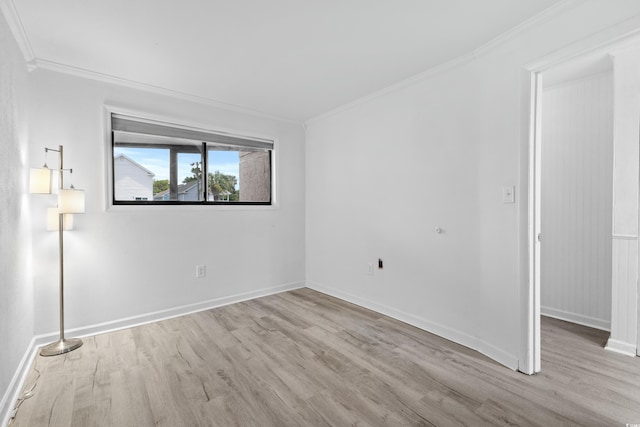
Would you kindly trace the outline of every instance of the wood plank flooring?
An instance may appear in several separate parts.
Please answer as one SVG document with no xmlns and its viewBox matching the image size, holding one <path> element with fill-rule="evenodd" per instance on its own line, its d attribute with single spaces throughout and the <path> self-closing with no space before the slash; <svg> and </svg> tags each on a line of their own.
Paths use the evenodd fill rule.
<svg viewBox="0 0 640 427">
<path fill-rule="evenodd" d="M 23 403 L 11 427 L 66 426 L 400 426 L 623 426 L 627 423 L 640 423 L 640 358 L 631 358 L 603 350 L 607 333 L 547 318 L 543 319 L 543 373 L 531 377 L 514 372 L 469 349 L 374 312 L 305 288 L 126 330 L 85 338 L 83 347 L 68 354 L 49 358 L 37 357 L 24 389 L 30 389 L 39 371 L 34 396 Z"/>
</svg>

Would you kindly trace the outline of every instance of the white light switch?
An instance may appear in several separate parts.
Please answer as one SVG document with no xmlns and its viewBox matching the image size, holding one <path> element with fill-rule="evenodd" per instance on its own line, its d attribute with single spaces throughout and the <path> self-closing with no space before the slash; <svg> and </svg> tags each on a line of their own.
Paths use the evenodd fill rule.
<svg viewBox="0 0 640 427">
<path fill-rule="evenodd" d="M 511 204 L 515 203 L 515 187 L 513 186 L 505 186 L 502 191 L 503 203 L 506 204 Z"/>
</svg>

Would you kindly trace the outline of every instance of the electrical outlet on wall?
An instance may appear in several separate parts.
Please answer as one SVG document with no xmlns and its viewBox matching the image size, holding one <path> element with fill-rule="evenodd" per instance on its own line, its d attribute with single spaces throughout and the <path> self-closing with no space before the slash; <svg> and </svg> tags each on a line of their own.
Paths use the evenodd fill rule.
<svg viewBox="0 0 640 427">
<path fill-rule="evenodd" d="M 368 263 L 367 270 L 367 274 L 369 275 L 373 275 L 374 273 L 374 264 L 372 263 Z"/>
<path fill-rule="evenodd" d="M 204 278 L 206 275 L 206 265 L 197 265 L 196 268 L 196 278 Z"/>
<path fill-rule="evenodd" d="M 502 190 L 502 195 L 503 203 L 506 204 L 514 204 L 515 202 L 515 187 L 513 186 L 504 186 Z"/>
</svg>

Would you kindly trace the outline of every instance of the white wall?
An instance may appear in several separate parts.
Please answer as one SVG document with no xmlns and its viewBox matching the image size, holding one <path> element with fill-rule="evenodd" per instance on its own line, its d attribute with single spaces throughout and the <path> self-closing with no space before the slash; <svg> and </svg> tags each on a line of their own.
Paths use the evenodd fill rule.
<svg viewBox="0 0 640 427">
<path fill-rule="evenodd" d="M 75 216 L 75 230 L 65 234 L 66 324 L 68 329 L 80 328 L 81 334 L 186 311 L 175 307 L 189 306 L 194 309 L 291 287 L 304 286 L 304 135 L 302 126 L 248 115 L 46 70 L 38 69 L 30 74 L 30 148 L 33 159 L 40 158 L 44 146 L 65 145 L 65 166 L 74 168 L 74 185 L 86 191 L 86 214 Z M 210 129 L 231 130 L 248 135 L 257 134 L 276 138 L 278 208 L 271 209 L 201 206 L 189 207 L 118 207 L 105 211 L 106 169 L 104 107 L 105 103 L 174 121 L 197 124 Z M 44 212 L 37 214 L 34 208 L 33 221 L 34 236 L 35 312 L 35 334 L 45 334 L 57 331 L 57 281 L 56 234 L 44 232 Z M 198 263 L 207 265 L 207 278 L 195 279 L 195 267 Z M 160 314 L 148 314 L 164 310 L 170 310 Z M 110 324 L 91 328 L 104 322 Z"/>
<path fill-rule="evenodd" d="M 505 245 L 516 232 L 516 205 L 502 205 L 502 186 L 516 184 L 517 165 L 516 161 L 500 163 L 499 158 L 518 159 L 517 128 L 508 116 L 516 111 L 481 106 L 495 95 L 490 88 L 505 84 L 518 88 L 517 73 L 490 73 L 484 61 L 474 61 L 350 109 L 310 123 L 307 129 L 307 278 L 312 287 L 358 302 L 483 351 L 513 367 L 518 366 L 514 348 L 505 351 L 518 335 L 517 312 L 517 247 Z M 385 269 L 367 276 L 367 265 L 380 257 L 384 259 Z M 488 87 L 476 86 L 477 79 L 482 79 Z M 438 226 L 444 230 L 440 235 L 434 231 Z"/>
<path fill-rule="evenodd" d="M 611 319 L 611 255 L 613 164 L 613 80 L 610 72 L 557 85 L 544 90 L 542 110 L 542 211 L 541 308 L 543 314 L 609 331 Z"/>
<path fill-rule="evenodd" d="M 640 2 L 618 2 L 615 9 L 606 1 L 571 2 L 576 8 L 563 10 L 514 36 L 441 69 L 307 123 L 307 281 L 313 287 L 382 311 L 467 345 L 513 368 L 527 361 L 525 333 L 528 319 L 525 306 L 527 289 L 526 237 L 527 209 L 519 206 L 527 201 L 528 115 L 523 109 L 529 89 L 525 67 L 531 62 L 640 13 Z M 516 205 L 503 204 L 501 195 L 503 186 L 516 185 Z M 382 256 L 385 269 L 367 276 L 367 264 Z M 435 234 L 434 228 L 441 227 L 445 233 Z"/>
<path fill-rule="evenodd" d="M 13 398 L 18 382 L 15 376 L 26 353 L 33 335 L 33 287 L 31 271 L 31 243 L 29 197 L 27 193 L 28 141 L 26 106 L 27 96 L 27 69 L 21 54 L 3 16 L 0 12 L 0 50 L 2 58 L 0 62 L 0 342 L 3 346 L 0 350 L 0 424 L 4 425 L 4 416 L 14 403 Z"/>
</svg>

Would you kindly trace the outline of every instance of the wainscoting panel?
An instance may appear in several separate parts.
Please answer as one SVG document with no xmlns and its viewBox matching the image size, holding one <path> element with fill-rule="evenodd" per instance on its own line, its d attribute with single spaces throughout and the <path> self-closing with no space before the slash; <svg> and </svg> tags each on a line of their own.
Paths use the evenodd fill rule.
<svg viewBox="0 0 640 427">
<path fill-rule="evenodd" d="M 613 260 L 612 295 L 615 307 L 612 313 L 611 323 L 616 326 L 611 331 L 611 336 L 607 344 L 607 349 L 630 355 L 636 355 L 637 314 L 636 310 L 638 265 L 638 239 L 634 236 L 619 236 L 613 235 Z"/>
<path fill-rule="evenodd" d="M 542 182 L 541 310 L 543 314 L 606 330 L 610 330 L 611 310 L 612 245 L 611 241 L 612 219 L 613 141 L 613 84 L 610 72 L 547 88 L 543 93 L 542 158 Z"/>
</svg>

